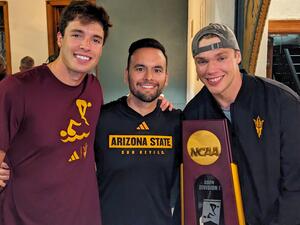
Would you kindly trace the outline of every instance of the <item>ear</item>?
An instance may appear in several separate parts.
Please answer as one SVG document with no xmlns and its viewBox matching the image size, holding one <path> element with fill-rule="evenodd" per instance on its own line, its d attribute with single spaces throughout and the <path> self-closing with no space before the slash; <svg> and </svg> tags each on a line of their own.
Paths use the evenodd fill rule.
<svg viewBox="0 0 300 225">
<path fill-rule="evenodd" d="M 63 37 L 61 33 L 62 32 L 58 32 L 57 35 L 57 43 L 59 47 L 60 49 L 62 45 L 62 41 Z"/>
<path fill-rule="evenodd" d="M 241 52 L 239 51 L 235 51 L 235 55 L 237 60 L 237 64 L 240 64 L 242 59 L 241 58 Z"/>
<path fill-rule="evenodd" d="M 166 74 L 166 78 L 164 87 L 167 87 L 168 85 L 169 75 L 167 71 Z"/>
<path fill-rule="evenodd" d="M 127 67 L 124 71 L 124 76 L 123 80 L 124 78 L 124 83 L 128 85 L 129 84 L 128 80 L 129 72 Z"/>
</svg>

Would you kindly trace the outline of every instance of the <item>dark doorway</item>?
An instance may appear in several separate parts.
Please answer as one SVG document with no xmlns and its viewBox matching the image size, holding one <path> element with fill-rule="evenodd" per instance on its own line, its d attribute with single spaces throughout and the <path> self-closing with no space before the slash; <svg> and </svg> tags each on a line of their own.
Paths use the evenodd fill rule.
<svg viewBox="0 0 300 225">
<path fill-rule="evenodd" d="M 299 27 L 300 21 L 294 20 L 290 21 L 286 20 L 281 21 L 279 20 L 277 21 L 269 21 L 268 51 L 267 70 L 267 77 L 271 78 L 283 83 L 291 88 L 300 95 L 300 29 Z"/>
<path fill-rule="evenodd" d="M 272 42 L 273 46 L 272 72 L 272 76 L 271 78 L 285 84 L 291 88 L 300 95 L 300 84 L 299 80 L 300 72 L 300 34 L 288 34 L 286 35 L 269 35 L 269 42 Z"/>
</svg>

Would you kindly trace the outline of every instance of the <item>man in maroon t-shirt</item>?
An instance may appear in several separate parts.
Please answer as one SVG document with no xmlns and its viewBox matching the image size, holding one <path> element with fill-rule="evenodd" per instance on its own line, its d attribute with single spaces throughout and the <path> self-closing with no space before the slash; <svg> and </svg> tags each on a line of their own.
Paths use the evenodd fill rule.
<svg viewBox="0 0 300 225">
<path fill-rule="evenodd" d="M 0 83 L 0 164 L 5 160 L 10 168 L 10 179 L 0 195 L 0 225 L 101 225 L 100 210 L 95 170 L 93 146 L 96 122 L 103 102 L 101 87 L 95 76 L 88 74 L 97 64 L 102 53 L 102 48 L 108 34 L 108 30 L 111 25 L 107 14 L 104 9 L 86 1 L 72 1 L 62 13 L 57 40 L 60 50 L 58 58 L 50 64 L 36 67 L 29 71 L 10 76 Z"/>
</svg>

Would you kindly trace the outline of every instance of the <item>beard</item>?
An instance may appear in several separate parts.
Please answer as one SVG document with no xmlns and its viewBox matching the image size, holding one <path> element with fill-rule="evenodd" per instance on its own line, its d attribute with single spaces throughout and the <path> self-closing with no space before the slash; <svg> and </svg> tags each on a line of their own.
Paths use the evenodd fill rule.
<svg viewBox="0 0 300 225">
<path fill-rule="evenodd" d="M 149 93 L 143 93 L 137 90 L 134 86 L 133 82 L 130 78 L 130 76 L 128 76 L 129 90 L 130 88 L 131 95 L 132 93 L 135 97 L 144 102 L 152 102 L 158 98 L 162 92 L 163 91 L 163 87 L 159 86 L 159 84 L 157 84 L 157 88 L 158 87 L 155 92 L 151 94 Z"/>
</svg>

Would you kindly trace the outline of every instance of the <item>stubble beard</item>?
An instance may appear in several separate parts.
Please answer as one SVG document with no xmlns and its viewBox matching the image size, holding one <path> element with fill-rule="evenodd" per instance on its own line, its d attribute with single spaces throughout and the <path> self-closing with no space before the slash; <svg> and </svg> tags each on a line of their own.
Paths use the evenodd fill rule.
<svg viewBox="0 0 300 225">
<path fill-rule="evenodd" d="M 162 92 L 162 88 L 159 86 L 154 94 L 144 94 L 137 90 L 135 88 L 132 81 L 131 80 L 129 76 L 128 75 L 128 80 L 130 92 L 133 95 L 138 99 L 144 102 L 148 102 L 148 103 L 152 102 L 158 98 Z"/>
</svg>

